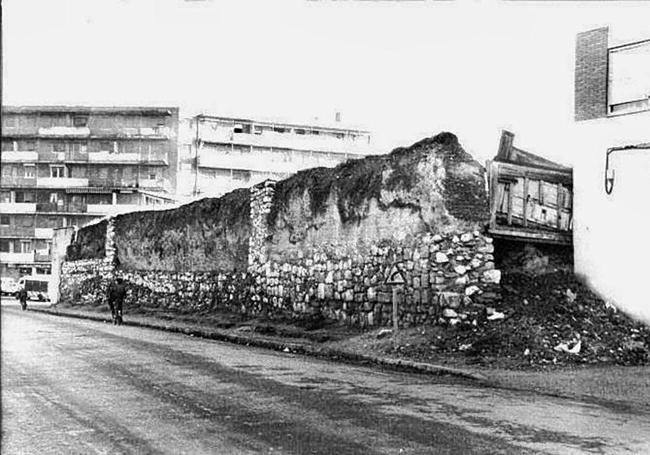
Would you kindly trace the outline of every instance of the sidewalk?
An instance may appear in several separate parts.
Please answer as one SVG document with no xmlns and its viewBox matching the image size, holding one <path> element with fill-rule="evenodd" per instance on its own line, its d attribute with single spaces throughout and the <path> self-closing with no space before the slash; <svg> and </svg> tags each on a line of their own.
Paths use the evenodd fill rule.
<svg viewBox="0 0 650 455">
<path fill-rule="evenodd" d="M 197 321 L 197 316 L 161 314 L 127 314 L 123 324 L 162 330 L 239 344 L 307 355 L 334 360 L 366 365 L 373 365 L 393 370 L 461 378 L 483 386 L 532 392 L 596 403 L 610 407 L 641 412 L 650 412 L 650 366 L 630 367 L 617 366 L 595 367 L 567 367 L 541 371 L 469 366 L 451 355 L 440 359 L 444 365 L 420 362 L 382 355 L 374 346 L 360 343 L 358 339 L 369 340 L 368 334 L 338 326 L 316 330 L 287 324 L 256 320 L 244 321 L 233 319 L 232 315 L 217 315 L 203 316 L 203 321 Z M 111 322 L 110 314 L 102 307 L 32 307 L 29 311 L 107 322 Z M 392 342 L 387 337 L 383 343 Z"/>
</svg>

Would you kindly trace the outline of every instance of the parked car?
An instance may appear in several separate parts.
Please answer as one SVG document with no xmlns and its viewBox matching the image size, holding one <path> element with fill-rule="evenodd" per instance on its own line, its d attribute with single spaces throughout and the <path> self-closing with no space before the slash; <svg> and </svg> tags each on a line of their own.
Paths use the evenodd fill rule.
<svg viewBox="0 0 650 455">
<path fill-rule="evenodd" d="M 18 290 L 20 289 L 19 285 L 14 278 L 8 277 L 1 277 L 0 289 L 2 295 L 15 295 Z"/>
</svg>

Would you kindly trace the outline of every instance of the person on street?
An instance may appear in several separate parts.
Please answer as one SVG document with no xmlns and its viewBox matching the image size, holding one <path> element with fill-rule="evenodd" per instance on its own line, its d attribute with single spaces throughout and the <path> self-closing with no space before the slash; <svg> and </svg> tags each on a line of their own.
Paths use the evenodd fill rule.
<svg viewBox="0 0 650 455">
<path fill-rule="evenodd" d="M 22 309 L 24 312 L 27 308 L 27 300 L 28 294 L 24 286 L 17 292 L 17 297 L 20 303 Z"/>
<path fill-rule="evenodd" d="M 123 321 L 123 303 L 126 296 L 126 286 L 121 278 L 118 278 L 114 281 L 110 283 L 107 294 L 108 304 L 110 308 L 112 315 L 113 324 L 117 325 L 121 325 Z"/>
</svg>

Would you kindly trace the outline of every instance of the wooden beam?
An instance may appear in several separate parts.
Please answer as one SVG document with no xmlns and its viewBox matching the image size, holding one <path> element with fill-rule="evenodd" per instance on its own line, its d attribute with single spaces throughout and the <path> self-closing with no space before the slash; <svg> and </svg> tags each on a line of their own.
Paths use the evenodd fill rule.
<svg viewBox="0 0 650 455">
<path fill-rule="evenodd" d="M 560 202 L 561 202 L 561 190 L 562 188 L 560 184 L 558 184 L 560 183 L 556 184 L 556 195 L 557 215 L 557 219 L 556 224 L 558 229 L 561 229 L 561 210 L 562 206 Z"/>
<path fill-rule="evenodd" d="M 507 210 L 507 224 L 510 225 L 512 224 L 512 183 L 508 183 L 506 187 L 507 187 L 508 191 Z"/>
<path fill-rule="evenodd" d="M 548 231 L 522 228 L 497 226 L 496 228 L 489 228 L 488 232 L 491 236 L 503 238 L 507 238 L 517 240 L 524 240 L 534 242 L 546 243 L 563 244 L 567 245 L 572 243 L 572 233 L 564 231 L 560 232 Z"/>
<path fill-rule="evenodd" d="M 524 227 L 526 227 L 528 223 L 528 199 L 529 183 L 528 176 L 524 177 L 523 200 L 523 223 Z"/>
<path fill-rule="evenodd" d="M 498 168 L 496 167 L 494 162 L 488 160 L 486 163 L 488 179 L 489 198 L 490 206 L 490 218 L 489 225 L 492 227 L 496 227 L 496 215 L 498 206 L 497 203 L 497 184 L 497 172 Z"/>
<path fill-rule="evenodd" d="M 496 169 L 496 175 L 500 178 L 508 179 L 517 178 L 521 178 L 527 176 L 532 179 L 539 180 L 543 180 L 549 183 L 560 183 L 568 187 L 572 187 L 573 181 L 573 171 L 550 170 L 534 168 L 510 163 L 492 162 Z"/>
<path fill-rule="evenodd" d="M 497 154 L 497 159 L 507 160 L 511 159 L 511 153 L 513 146 L 514 138 L 514 134 L 506 130 L 502 130 L 501 138 L 500 139 L 499 148 Z"/>
</svg>

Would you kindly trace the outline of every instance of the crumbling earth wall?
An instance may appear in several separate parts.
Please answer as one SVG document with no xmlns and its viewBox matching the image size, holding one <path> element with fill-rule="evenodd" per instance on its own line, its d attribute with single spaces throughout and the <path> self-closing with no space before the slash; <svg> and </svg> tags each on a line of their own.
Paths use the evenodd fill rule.
<svg viewBox="0 0 650 455">
<path fill-rule="evenodd" d="M 266 182 L 250 189 L 238 190 L 218 199 L 208 199 L 165 212 L 142 212 L 118 216 L 108 223 L 105 250 L 115 256 L 109 261 L 113 269 L 101 271 L 104 277 L 98 279 L 92 265 L 77 266 L 74 261 L 64 264 L 62 281 L 75 282 L 76 295 L 62 284 L 63 300 L 80 302 L 79 289 L 86 291 L 85 301 L 100 301 L 105 286 L 85 286 L 79 276 L 98 282 L 120 276 L 127 280 L 129 289 L 127 305 L 183 311 L 234 311 L 250 315 L 264 314 L 273 317 L 327 317 L 358 326 L 390 325 L 393 295 L 397 298 L 401 325 L 428 323 L 475 323 L 477 314 L 485 312 L 485 306 L 498 299 L 500 272 L 495 270 L 492 240 L 483 234 L 488 215 L 484 168 L 463 150 L 454 134 L 443 133 L 410 146 L 394 150 L 391 154 L 349 161 L 334 168 L 312 168 L 277 183 Z M 83 228 L 75 243 L 87 236 Z M 83 242 L 70 251 L 83 250 Z M 90 260 L 105 261 L 94 255 Z"/>
</svg>

